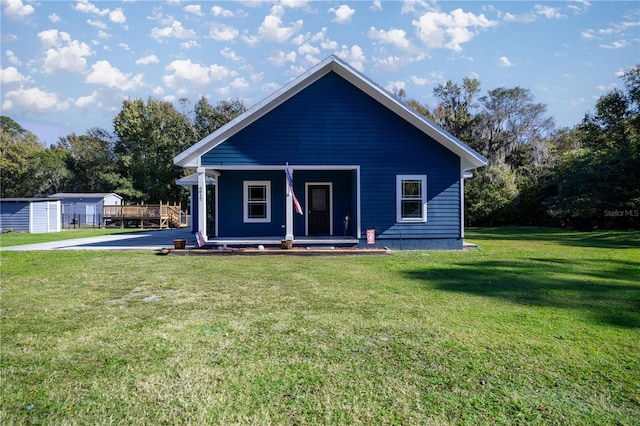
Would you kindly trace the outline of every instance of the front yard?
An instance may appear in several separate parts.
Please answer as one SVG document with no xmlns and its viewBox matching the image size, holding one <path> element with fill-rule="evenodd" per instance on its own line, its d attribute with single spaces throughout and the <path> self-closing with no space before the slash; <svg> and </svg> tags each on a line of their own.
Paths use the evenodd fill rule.
<svg viewBox="0 0 640 426">
<path fill-rule="evenodd" d="M 466 239 L 479 245 L 479 250 L 458 252 L 398 252 L 385 256 L 309 257 L 267 256 L 249 257 L 159 256 L 149 252 L 2 252 L 0 396 L 0 423 L 5 424 L 366 424 L 638 424 L 640 409 L 640 232 L 581 233 L 555 230 L 510 228 L 469 231 Z"/>
</svg>

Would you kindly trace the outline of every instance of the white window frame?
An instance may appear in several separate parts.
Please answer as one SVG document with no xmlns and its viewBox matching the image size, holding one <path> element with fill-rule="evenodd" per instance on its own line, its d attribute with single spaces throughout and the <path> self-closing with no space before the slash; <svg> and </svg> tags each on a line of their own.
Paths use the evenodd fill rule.
<svg viewBox="0 0 640 426">
<path fill-rule="evenodd" d="M 244 223 L 271 223 L 271 181 L 243 181 L 243 217 Z M 263 201 L 266 203 L 266 218 L 249 218 L 249 186 L 264 186 L 266 194 L 265 195 L 267 199 Z"/>
<path fill-rule="evenodd" d="M 422 223 L 427 222 L 427 175 L 396 175 L 396 219 L 398 223 Z M 422 216 L 414 218 L 406 218 L 402 217 L 402 203 L 403 199 L 402 194 L 402 183 L 407 180 L 419 180 L 421 183 L 421 197 L 420 199 L 422 203 Z"/>
</svg>

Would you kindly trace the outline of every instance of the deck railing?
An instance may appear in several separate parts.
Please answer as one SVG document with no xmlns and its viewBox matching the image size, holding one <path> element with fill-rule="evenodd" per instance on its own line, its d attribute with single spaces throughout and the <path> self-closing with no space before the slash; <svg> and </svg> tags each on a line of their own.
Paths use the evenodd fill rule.
<svg viewBox="0 0 640 426">
<path fill-rule="evenodd" d="M 145 204 L 141 205 L 103 205 L 103 222 L 104 226 L 118 226 L 123 228 L 134 226 L 138 227 L 167 228 L 171 228 L 187 226 L 186 213 L 182 212 L 181 205 L 157 204 Z"/>
</svg>

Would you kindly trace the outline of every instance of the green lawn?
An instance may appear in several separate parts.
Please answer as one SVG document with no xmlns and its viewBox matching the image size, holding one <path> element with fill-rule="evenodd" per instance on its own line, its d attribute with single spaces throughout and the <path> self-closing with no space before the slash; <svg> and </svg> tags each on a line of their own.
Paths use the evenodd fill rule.
<svg viewBox="0 0 640 426">
<path fill-rule="evenodd" d="M 640 425 L 640 232 L 577 233 L 557 230 L 512 228 L 468 231 L 467 239 L 478 244 L 480 250 L 455 252 L 398 252 L 385 256 L 305 257 L 274 256 L 238 257 L 161 256 L 147 252 L 2 252 L 0 424 L 387 424 L 458 424 Z"/>
<path fill-rule="evenodd" d="M 60 232 L 42 233 L 34 234 L 23 232 L 8 232 L 0 234 L 0 247 L 6 247 L 20 245 L 40 243 L 65 240 L 79 238 L 93 237 L 123 233 L 140 232 L 136 230 L 115 228 L 109 228 L 105 229 L 95 228 L 90 229 L 84 228 L 83 229 L 63 230 Z"/>
</svg>

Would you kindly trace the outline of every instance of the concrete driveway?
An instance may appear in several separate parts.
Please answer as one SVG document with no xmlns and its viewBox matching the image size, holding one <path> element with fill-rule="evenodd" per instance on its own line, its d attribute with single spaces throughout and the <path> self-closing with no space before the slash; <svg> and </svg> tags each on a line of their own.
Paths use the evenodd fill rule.
<svg viewBox="0 0 640 426">
<path fill-rule="evenodd" d="M 154 230 L 95 237 L 72 239 L 52 242 L 3 247 L 0 250 L 5 251 L 31 251 L 54 250 L 158 250 L 164 248 L 173 248 L 173 239 L 185 239 L 187 242 L 187 248 L 193 248 L 197 246 L 195 238 L 189 229 L 178 229 L 176 230 Z"/>
</svg>

